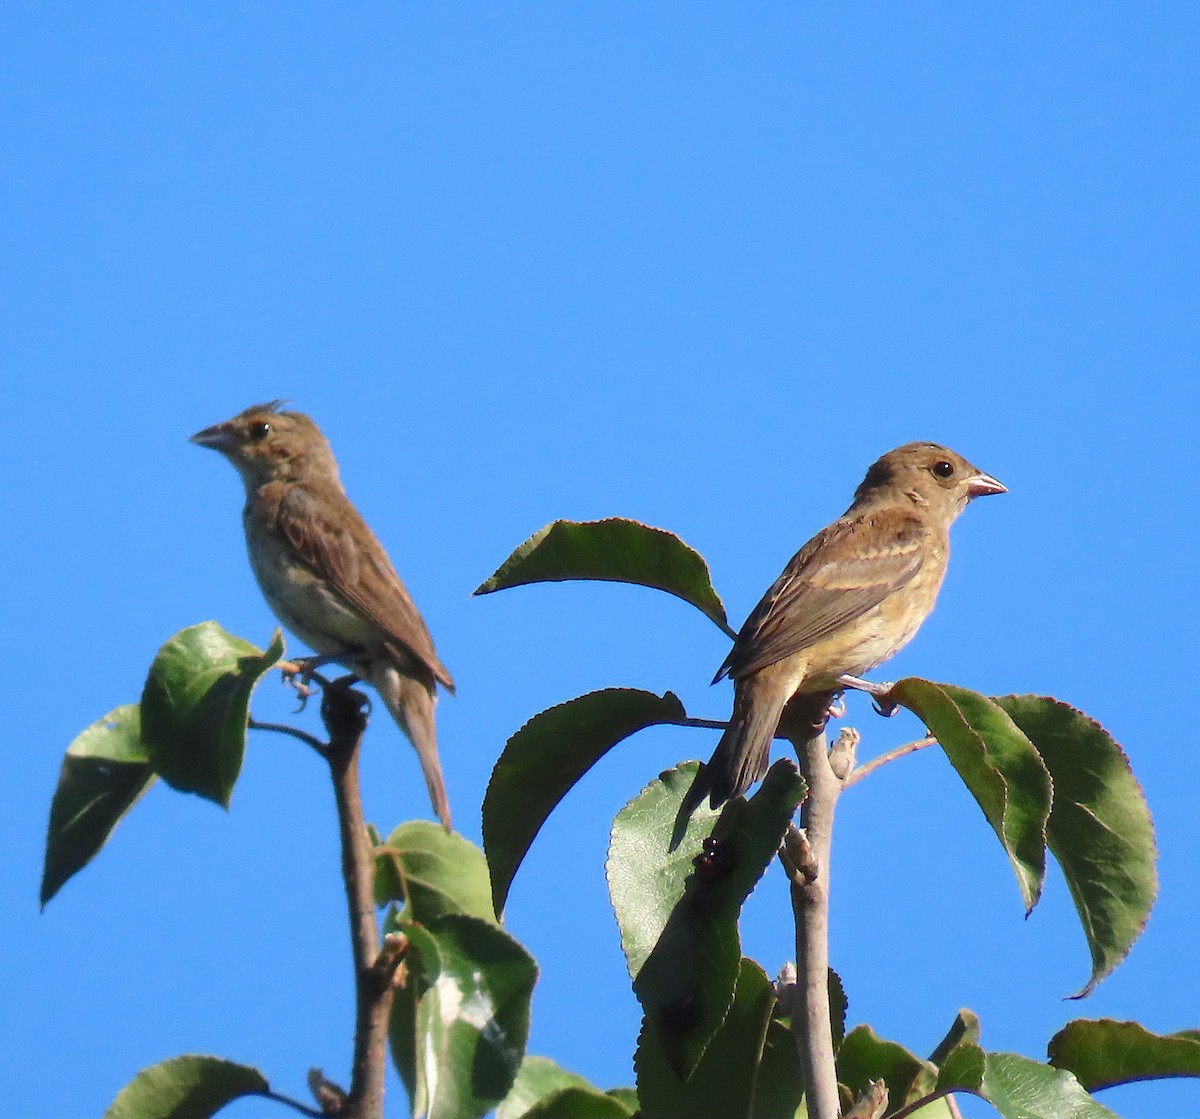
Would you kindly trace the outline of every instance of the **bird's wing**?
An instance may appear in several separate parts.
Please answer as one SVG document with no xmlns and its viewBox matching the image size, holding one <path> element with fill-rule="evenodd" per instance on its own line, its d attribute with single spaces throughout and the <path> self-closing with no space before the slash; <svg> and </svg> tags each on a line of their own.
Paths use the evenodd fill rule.
<svg viewBox="0 0 1200 1119">
<path fill-rule="evenodd" d="M 426 626 L 382 548 L 356 510 L 342 494 L 327 498 L 308 487 L 292 484 L 281 497 L 276 508 L 279 527 L 300 558 L 354 609 L 380 628 L 390 642 L 420 660 L 451 693 L 455 689 L 451 677 L 437 657 Z M 361 545 L 367 542 L 375 544 L 372 549 Z"/>
<path fill-rule="evenodd" d="M 799 652 L 844 625 L 862 616 L 915 576 L 921 567 L 927 530 L 919 517 L 905 510 L 883 509 L 835 521 L 810 540 L 791 560 L 743 625 L 732 649 L 714 680 L 747 675 Z"/>
</svg>

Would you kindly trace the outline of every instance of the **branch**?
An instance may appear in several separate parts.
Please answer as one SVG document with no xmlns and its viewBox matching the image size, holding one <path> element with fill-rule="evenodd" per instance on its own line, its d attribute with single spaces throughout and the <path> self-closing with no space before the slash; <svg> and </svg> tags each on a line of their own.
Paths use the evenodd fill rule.
<svg viewBox="0 0 1200 1119">
<path fill-rule="evenodd" d="M 794 745 L 808 789 L 800 814 L 801 832 L 790 833 L 781 856 L 789 871 L 791 897 L 796 929 L 796 993 L 800 1003 L 793 1006 L 792 1028 L 800 1054 L 806 1088 L 805 1098 L 809 1119 L 837 1119 L 840 1110 L 833 1044 L 828 985 L 828 928 L 830 856 L 834 807 L 843 783 L 830 767 L 825 725 L 831 695 L 797 697 L 784 714 L 788 735 Z"/>
<path fill-rule="evenodd" d="M 843 782 L 843 787 L 849 787 L 884 765 L 901 757 L 927 747 L 936 743 L 936 739 L 930 735 L 921 739 L 910 742 L 886 752 L 854 768 L 845 778 Z"/>
<path fill-rule="evenodd" d="M 365 697 L 342 680 L 323 686 L 321 715 L 331 739 L 325 753 L 332 775 L 342 849 L 342 871 L 345 885 L 352 944 L 356 998 L 356 1023 L 350 1088 L 338 1119 L 382 1119 L 383 1092 L 388 1021 L 392 1001 L 391 972 L 377 967 L 380 955 L 374 896 L 374 860 L 362 812 L 358 778 L 358 755 L 362 735 L 366 727 Z"/>
</svg>

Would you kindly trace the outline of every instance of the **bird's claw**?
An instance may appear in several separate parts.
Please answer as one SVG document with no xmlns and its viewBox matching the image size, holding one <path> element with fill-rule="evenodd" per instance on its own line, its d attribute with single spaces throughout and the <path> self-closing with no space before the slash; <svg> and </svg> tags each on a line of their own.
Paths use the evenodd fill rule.
<svg viewBox="0 0 1200 1119">
<path fill-rule="evenodd" d="M 283 678 L 296 692 L 299 702 L 296 713 L 300 713 L 305 709 L 308 699 L 316 690 L 312 685 L 312 679 L 317 669 L 330 661 L 328 657 L 311 657 L 295 660 L 295 669 L 284 669 Z"/>
<path fill-rule="evenodd" d="M 843 717 L 846 713 L 846 705 L 844 700 L 843 693 L 839 692 L 834 695 L 829 704 L 827 709 L 827 713 L 830 718 L 839 719 Z"/>
<path fill-rule="evenodd" d="M 872 698 L 874 708 L 881 716 L 888 717 L 893 715 L 900 705 L 889 698 L 895 686 L 894 682 L 873 683 L 846 673 L 837 680 L 842 687 L 864 692 Z"/>
<path fill-rule="evenodd" d="M 298 698 L 298 705 L 294 713 L 298 714 L 305 710 L 309 698 L 314 691 L 309 682 L 310 677 L 303 667 L 295 671 L 285 671 L 283 675 L 284 682 L 292 687 Z"/>
<path fill-rule="evenodd" d="M 879 696 L 872 699 L 872 704 L 876 712 L 883 717 L 892 717 L 900 707 L 901 705 L 883 696 Z"/>
<path fill-rule="evenodd" d="M 320 655 L 298 659 L 293 662 L 293 666 L 282 670 L 283 679 L 294 688 L 299 699 L 299 704 L 295 713 L 303 711 L 309 698 L 317 689 L 312 686 L 314 676 L 319 686 L 324 686 L 331 682 L 317 675 L 317 670 L 329 664 L 354 663 L 366 660 L 365 654 L 336 653 L 327 655 Z M 343 677 L 333 683 L 351 687 L 361 679 L 357 673 Z"/>
</svg>

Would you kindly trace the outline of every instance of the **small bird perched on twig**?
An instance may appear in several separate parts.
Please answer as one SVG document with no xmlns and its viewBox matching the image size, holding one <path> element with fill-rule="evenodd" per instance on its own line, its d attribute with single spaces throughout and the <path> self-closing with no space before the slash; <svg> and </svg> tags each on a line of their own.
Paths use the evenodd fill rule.
<svg viewBox="0 0 1200 1119">
<path fill-rule="evenodd" d="M 246 488 L 243 522 L 250 565 L 268 605 L 281 622 L 321 659 L 341 663 L 376 689 L 392 717 L 416 749 L 435 813 L 448 831 L 451 827 L 450 812 L 437 752 L 434 712 L 437 683 L 453 693 L 453 680 L 436 655 L 430 634 L 382 547 L 344 492 L 330 445 L 313 422 L 301 413 L 281 410 L 281 401 L 252 406 L 230 419 L 194 434 L 190 441 L 221 452 L 237 470 Z"/>
<path fill-rule="evenodd" d="M 710 761 L 702 766 L 684 802 L 688 813 L 707 795 L 713 808 L 742 793 L 766 774 L 770 746 L 786 705 L 795 695 L 833 693 L 849 686 L 877 694 L 884 690 L 857 678 L 897 653 L 913 636 L 932 609 L 946 569 L 949 526 L 973 497 L 1006 492 L 1006 487 L 950 450 L 933 443 L 915 442 L 888 452 L 871 466 L 848 511 L 813 537 L 791 560 L 745 622 L 713 683 L 728 675 L 735 683 L 733 715 Z"/>
</svg>

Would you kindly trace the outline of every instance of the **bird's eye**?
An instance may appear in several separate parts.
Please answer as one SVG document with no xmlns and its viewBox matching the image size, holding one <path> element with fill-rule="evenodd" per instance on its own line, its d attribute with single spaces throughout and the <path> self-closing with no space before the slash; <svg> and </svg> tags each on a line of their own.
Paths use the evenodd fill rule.
<svg viewBox="0 0 1200 1119">
<path fill-rule="evenodd" d="M 933 464 L 930 469 L 934 476 L 943 480 L 951 478 L 955 471 L 953 464 L 948 461 L 942 460 Z"/>
<path fill-rule="evenodd" d="M 249 430 L 248 432 L 251 442 L 261 442 L 271 430 L 271 425 L 265 421 L 257 421 L 249 425 Z"/>
</svg>

